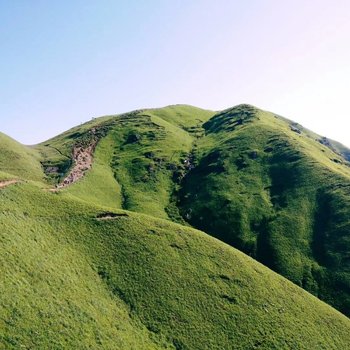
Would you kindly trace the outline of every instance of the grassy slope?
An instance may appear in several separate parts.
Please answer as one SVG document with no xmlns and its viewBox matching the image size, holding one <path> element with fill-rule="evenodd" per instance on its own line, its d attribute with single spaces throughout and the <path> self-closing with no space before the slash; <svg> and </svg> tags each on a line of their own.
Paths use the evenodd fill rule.
<svg viewBox="0 0 350 350">
<path fill-rule="evenodd" d="M 39 161 L 39 156 L 37 152 L 33 149 L 29 147 L 22 145 L 16 141 L 7 136 L 0 132 L 0 168 L 1 172 L 9 174 L 6 177 L 7 178 L 22 177 L 33 180 L 42 180 L 44 175 Z M 0 179 L 6 178 L 2 174 L 0 174 Z"/>
<path fill-rule="evenodd" d="M 92 139 L 91 131 L 95 129 L 95 136 L 99 139 L 104 138 L 112 127 L 114 122 L 115 116 L 106 116 L 99 118 L 95 118 L 88 122 L 73 128 L 53 138 L 34 147 L 36 152 L 40 154 L 41 162 L 47 176 L 46 178 L 50 183 L 55 184 L 62 180 L 65 174 L 69 171 L 72 166 L 72 158 L 73 148 L 76 147 L 85 146 L 91 143 Z M 55 166 L 56 171 L 48 172 L 47 170 Z M 103 155 L 101 162 L 105 163 L 106 159 Z"/>
<path fill-rule="evenodd" d="M 67 191 L 71 194 L 90 203 L 102 204 L 113 208 L 121 208 L 122 202 L 121 187 L 115 179 L 110 164 L 113 155 L 112 151 L 114 146 L 114 141 L 111 134 L 109 134 L 101 140 L 94 154 L 94 160 L 92 168 L 83 179 L 72 186 Z"/>
<path fill-rule="evenodd" d="M 350 152 L 349 148 L 338 142 L 330 139 L 328 139 L 329 145 L 331 149 L 340 154 L 348 161 L 350 161 Z"/>
<path fill-rule="evenodd" d="M 112 207 L 117 207 L 140 212 L 163 218 L 173 217 L 181 221 L 176 207 L 172 201 L 172 194 L 176 186 L 173 180 L 175 172 L 179 178 L 186 172 L 183 162 L 191 151 L 196 138 L 203 130 L 200 125 L 211 117 L 214 112 L 184 105 L 177 105 L 160 109 L 144 110 L 117 116 L 98 118 L 79 127 L 74 128 L 65 133 L 43 143 L 36 148 L 43 154 L 45 165 L 58 165 L 64 173 L 70 166 L 70 156 L 73 147 L 80 139 L 85 138 L 91 128 L 101 127 L 107 130 L 106 137 L 102 138 L 96 149 L 92 171 L 80 182 L 70 187 L 66 191 L 82 199 Z"/>
<path fill-rule="evenodd" d="M 0 294 L 0 349 L 33 348 L 60 349 L 64 348 L 125 349 L 254 349 L 345 349 L 350 347 L 349 337 L 350 323 L 346 317 L 240 252 L 201 232 L 166 221 L 135 213 L 123 212 L 113 220 L 97 220 L 96 216 L 105 209 L 75 199 L 67 193 L 50 193 L 30 184 L 23 183 L 0 190 L 0 213 L 1 217 L 0 244 L 1 273 Z"/>
<path fill-rule="evenodd" d="M 323 137 L 306 128 L 301 125 L 290 120 L 286 118 L 279 116 L 279 118 L 285 121 L 290 125 L 293 125 L 298 129 L 304 134 L 330 149 L 335 153 L 339 155 L 345 160 L 349 162 L 350 160 L 350 149 L 345 146 L 339 142 L 336 141 L 328 138 L 327 137 Z"/>
<path fill-rule="evenodd" d="M 157 348 L 149 337 L 149 332 L 141 325 L 133 321 L 130 317 L 128 309 L 122 301 L 112 296 L 93 269 L 90 259 L 74 247 L 74 243 L 68 236 L 69 232 L 72 236 L 77 229 L 72 218 L 82 215 L 83 208 L 63 202 L 53 201 L 41 190 L 26 185 L 6 187 L 1 193 L 1 231 L 0 240 L 1 244 L 0 265 L 1 276 L 0 289 L 1 296 L 0 307 L 0 349 L 17 349 L 22 348 L 49 349 L 76 348 L 83 349 L 92 348 L 115 349 L 119 348 L 132 349 L 144 348 L 149 349 Z M 70 231 L 62 227 L 58 222 L 65 222 Z M 65 211 L 61 208 L 67 204 Z"/>
</svg>

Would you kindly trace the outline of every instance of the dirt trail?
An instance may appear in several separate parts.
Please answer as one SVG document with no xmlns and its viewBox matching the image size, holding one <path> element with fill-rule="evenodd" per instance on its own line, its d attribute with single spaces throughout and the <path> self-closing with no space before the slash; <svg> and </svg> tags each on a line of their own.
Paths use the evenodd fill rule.
<svg viewBox="0 0 350 350">
<path fill-rule="evenodd" d="M 10 185 L 18 183 L 18 180 L 12 179 L 14 180 L 8 180 L 0 181 L 0 189 L 4 188 Z"/>
</svg>

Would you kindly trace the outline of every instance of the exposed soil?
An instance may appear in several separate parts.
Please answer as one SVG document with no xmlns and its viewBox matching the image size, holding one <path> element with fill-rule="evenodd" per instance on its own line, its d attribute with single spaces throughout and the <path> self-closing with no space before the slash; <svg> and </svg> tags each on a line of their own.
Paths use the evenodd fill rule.
<svg viewBox="0 0 350 350">
<path fill-rule="evenodd" d="M 18 180 L 6 180 L 4 181 L 0 181 L 0 189 L 4 188 L 10 185 L 18 183 Z"/>
<path fill-rule="evenodd" d="M 98 214 L 96 217 L 97 220 L 110 220 L 114 219 L 118 217 L 126 217 L 129 215 L 126 213 L 118 213 L 108 212 L 105 212 Z"/>
<path fill-rule="evenodd" d="M 64 188 L 74 183 L 83 177 L 88 170 L 91 169 L 93 158 L 93 153 L 97 142 L 95 141 L 87 147 L 80 146 L 74 147 L 73 152 L 73 157 L 74 165 L 70 172 L 65 178 L 61 184 L 57 185 L 56 189 L 57 188 Z"/>
</svg>

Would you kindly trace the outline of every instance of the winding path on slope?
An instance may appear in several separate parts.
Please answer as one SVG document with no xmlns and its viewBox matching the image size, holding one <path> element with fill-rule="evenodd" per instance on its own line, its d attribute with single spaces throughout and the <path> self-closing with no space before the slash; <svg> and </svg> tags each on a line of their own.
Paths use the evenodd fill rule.
<svg viewBox="0 0 350 350">
<path fill-rule="evenodd" d="M 15 184 L 19 182 L 19 181 L 14 179 L 12 180 L 8 180 L 0 181 L 0 189 L 2 189 L 10 185 L 11 185 Z"/>
</svg>

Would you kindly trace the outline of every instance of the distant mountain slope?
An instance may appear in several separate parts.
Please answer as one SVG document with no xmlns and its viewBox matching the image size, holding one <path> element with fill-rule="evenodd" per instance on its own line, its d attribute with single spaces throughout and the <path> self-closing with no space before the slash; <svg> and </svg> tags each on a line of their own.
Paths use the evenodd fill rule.
<svg viewBox="0 0 350 350">
<path fill-rule="evenodd" d="M 39 161 L 39 155 L 36 151 L 29 147 L 22 145 L 16 141 L 4 134 L 0 132 L 0 172 L 9 174 L 5 177 L 23 177 L 27 179 L 36 180 L 43 180 L 44 175 L 42 169 L 41 165 Z M 5 176 L 0 175 L 0 179 Z"/>
<path fill-rule="evenodd" d="M 132 212 L 113 210 L 74 199 L 68 190 L 52 193 L 37 185 L 22 183 L 0 189 L 0 269 L 2 278 L 0 284 L 0 347 L 7 349 L 31 348 L 40 349 L 88 348 L 99 349 L 314 349 L 350 349 L 350 321 L 346 317 L 301 289 L 235 249 L 198 231 L 163 220 Z"/>
<path fill-rule="evenodd" d="M 331 139 L 329 139 L 324 137 L 322 138 L 321 138 L 320 142 L 328 146 L 337 153 L 341 154 L 345 160 L 346 160 L 350 162 L 350 149 L 338 142 Z"/>
<path fill-rule="evenodd" d="M 164 108 L 135 111 L 121 115 L 99 118 L 69 131 L 38 146 L 46 172 L 52 181 L 62 180 L 72 167 L 72 155 L 75 150 L 96 143 L 92 168 L 86 171 L 86 176 L 63 190 L 87 202 L 144 213 L 198 228 L 224 241 L 250 255 L 350 316 L 350 242 L 349 238 L 350 192 L 350 167 L 346 159 L 348 150 L 343 146 L 316 134 L 294 122 L 279 116 L 248 105 L 242 105 L 217 113 L 189 106 L 177 105 Z"/>
<path fill-rule="evenodd" d="M 298 132 L 298 131 L 303 133 L 304 134 L 325 146 L 329 148 L 334 152 L 343 157 L 345 161 L 350 161 L 350 149 L 345 146 L 339 142 L 336 141 L 323 136 L 321 136 L 306 128 L 301 125 L 290 120 L 289 119 L 278 116 L 278 118 L 279 118 L 286 121 L 291 127 L 294 131 Z"/>
</svg>

